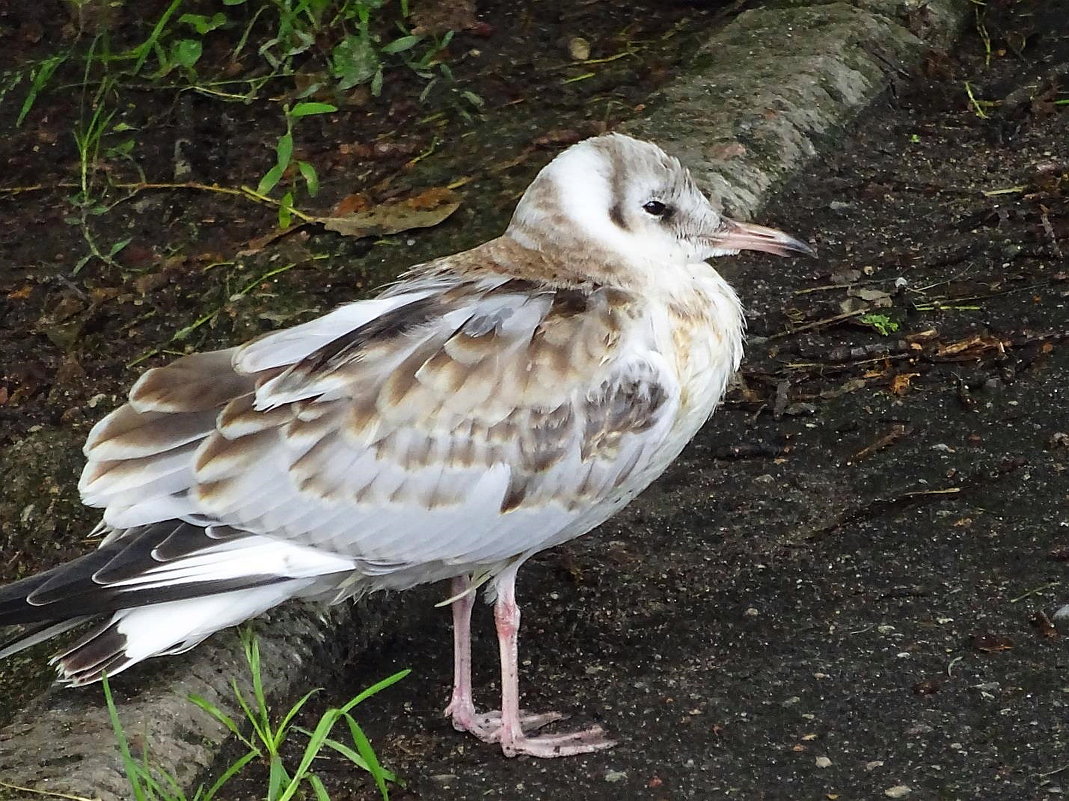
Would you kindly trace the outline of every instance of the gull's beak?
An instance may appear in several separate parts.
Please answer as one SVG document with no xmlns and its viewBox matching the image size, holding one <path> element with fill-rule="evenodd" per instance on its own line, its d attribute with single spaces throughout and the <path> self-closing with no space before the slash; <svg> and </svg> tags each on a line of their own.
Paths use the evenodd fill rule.
<svg viewBox="0 0 1069 801">
<path fill-rule="evenodd" d="M 722 217 L 720 229 L 711 237 L 711 243 L 716 249 L 728 251 L 751 250 L 765 252 L 781 256 L 785 256 L 798 253 L 813 256 L 816 252 L 807 244 L 778 230 L 749 223 L 743 223 Z"/>
</svg>

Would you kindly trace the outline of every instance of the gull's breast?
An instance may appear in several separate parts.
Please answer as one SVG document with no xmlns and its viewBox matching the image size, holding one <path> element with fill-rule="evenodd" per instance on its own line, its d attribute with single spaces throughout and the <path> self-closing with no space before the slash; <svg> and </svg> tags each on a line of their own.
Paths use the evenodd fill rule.
<svg viewBox="0 0 1069 801">
<path fill-rule="evenodd" d="M 680 386 L 680 409 L 675 429 L 679 436 L 689 440 L 707 419 L 723 397 L 730 379 L 741 362 L 744 325 L 741 304 L 731 287 L 713 272 L 706 280 L 695 281 L 691 287 L 663 305 L 664 323 L 655 327 L 668 334 L 670 339 L 665 348 L 675 366 Z"/>
</svg>

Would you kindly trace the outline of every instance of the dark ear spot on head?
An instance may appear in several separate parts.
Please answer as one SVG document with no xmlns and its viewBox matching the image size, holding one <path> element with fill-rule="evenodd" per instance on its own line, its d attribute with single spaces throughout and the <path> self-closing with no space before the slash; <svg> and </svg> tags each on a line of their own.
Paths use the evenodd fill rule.
<svg viewBox="0 0 1069 801">
<path fill-rule="evenodd" d="M 626 231 L 628 228 L 625 221 L 621 204 L 617 203 L 612 206 L 609 211 L 610 220 L 621 229 Z"/>
</svg>

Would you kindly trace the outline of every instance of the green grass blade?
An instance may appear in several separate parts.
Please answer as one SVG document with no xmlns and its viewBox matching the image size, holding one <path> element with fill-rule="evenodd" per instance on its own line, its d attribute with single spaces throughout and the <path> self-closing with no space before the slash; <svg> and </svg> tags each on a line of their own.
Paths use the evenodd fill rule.
<svg viewBox="0 0 1069 801">
<path fill-rule="evenodd" d="M 272 755 L 270 759 L 268 792 L 266 797 L 268 801 L 274 801 L 291 797 L 290 789 L 296 790 L 298 782 L 291 781 L 278 755 Z M 282 789 L 283 783 L 287 784 L 286 796 L 282 794 Z"/>
<path fill-rule="evenodd" d="M 394 54 L 410 50 L 422 41 L 424 37 L 413 35 L 407 35 L 399 38 L 393 41 L 388 43 L 381 48 L 381 52 L 387 54 Z"/>
<path fill-rule="evenodd" d="M 277 161 L 277 166 L 282 167 L 284 169 L 289 166 L 292 159 L 293 147 L 293 138 L 292 133 L 288 132 L 280 136 L 276 145 Z"/>
<path fill-rule="evenodd" d="M 290 227 L 293 217 L 293 191 L 289 191 L 280 199 L 278 211 L 278 220 L 280 229 L 284 230 Z"/>
<path fill-rule="evenodd" d="M 287 731 L 293 719 L 312 696 L 319 692 L 319 688 L 310 691 L 297 702 L 290 709 L 280 722 L 277 730 L 280 734 Z"/>
<path fill-rule="evenodd" d="M 411 669 L 405 669 L 382 680 L 361 692 L 338 710 L 342 714 L 349 712 L 354 707 L 368 698 L 372 696 L 403 679 L 411 673 Z"/>
<path fill-rule="evenodd" d="M 161 781 L 156 779 L 149 770 L 146 756 L 146 761 L 143 767 L 150 785 L 153 795 L 168 801 L 188 801 L 184 791 L 175 776 L 163 771 L 158 771 Z"/>
<path fill-rule="evenodd" d="M 332 738 L 327 737 L 323 742 L 323 747 L 331 749 L 361 769 L 370 773 L 371 769 L 369 765 L 357 751 L 342 743 Z M 306 730 L 301 731 L 307 735 L 312 734 Z"/>
<path fill-rule="evenodd" d="M 251 750 L 242 757 L 229 766 L 225 772 L 214 782 L 200 801 L 212 801 L 215 795 L 224 785 L 247 765 L 252 760 L 259 757 L 260 753 L 254 750 Z"/>
<path fill-rule="evenodd" d="M 31 85 L 21 107 L 15 123 L 15 127 L 20 127 L 31 110 L 38 96 L 44 88 L 57 68 L 66 60 L 69 54 L 58 54 L 42 61 L 32 72 Z"/>
<path fill-rule="evenodd" d="M 150 54 L 156 46 L 169 20 L 182 4 L 183 0 L 173 0 L 170 4 L 155 25 L 148 38 L 142 44 L 130 51 L 131 55 L 137 54 L 137 60 L 134 67 L 134 73 L 140 72 Z"/>
<path fill-rule="evenodd" d="M 330 801 L 330 798 L 321 780 L 316 775 L 312 774 L 307 777 L 307 781 L 311 784 L 316 797 L 317 801 Z"/>
<path fill-rule="evenodd" d="M 315 729 L 310 736 L 296 774 L 301 775 L 307 772 L 314 759 L 322 749 L 331 731 L 339 718 L 338 710 L 331 708 L 320 719 Z"/>
<path fill-rule="evenodd" d="M 232 686 L 235 698 L 241 707 L 246 718 L 252 726 L 257 740 L 266 747 L 269 746 L 270 739 L 270 735 L 261 722 L 256 713 L 250 706 L 238 687 L 235 679 Z"/>
<path fill-rule="evenodd" d="M 248 663 L 253 686 L 253 690 L 260 722 L 263 729 L 270 732 L 269 717 L 269 706 L 267 702 L 262 680 L 261 659 L 257 635 L 250 629 L 244 629 L 241 636 L 245 647 L 246 657 Z"/>
<path fill-rule="evenodd" d="M 125 773 L 136 801 L 148 801 L 145 788 L 142 782 L 141 768 L 131 754 L 128 741 L 117 713 L 117 709 L 111 691 L 106 672 L 102 678 L 102 686 L 109 718 L 115 736 L 118 743 Z"/>
<path fill-rule="evenodd" d="M 249 745 L 248 741 L 242 735 L 239 728 L 236 723 L 231 717 L 216 706 L 199 695 L 193 694 L 189 694 L 188 700 L 203 710 L 219 722 L 233 734 Z"/>
<path fill-rule="evenodd" d="M 358 752 L 367 765 L 368 770 L 385 801 L 389 801 L 386 775 L 369 740 L 359 725 L 347 712 L 345 718 Z"/>
</svg>

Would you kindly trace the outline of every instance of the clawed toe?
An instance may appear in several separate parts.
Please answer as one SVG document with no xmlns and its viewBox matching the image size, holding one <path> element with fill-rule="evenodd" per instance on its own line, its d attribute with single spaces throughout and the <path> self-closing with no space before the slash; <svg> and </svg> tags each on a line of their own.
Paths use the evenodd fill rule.
<svg viewBox="0 0 1069 801">
<path fill-rule="evenodd" d="M 566 720 L 570 717 L 568 714 L 553 711 L 542 713 L 528 713 L 521 709 L 520 716 L 520 725 L 524 732 L 529 732 L 536 731 L 550 724 Z"/>
<path fill-rule="evenodd" d="M 445 715 L 451 715 L 453 725 L 456 730 L 469 733 L 486 743 L 496 743 L 501 742 L 502 716 L 500 711 L 491 711 L 484 713 L 477 713 L 472 709 L 454 709 L 446 708 Z M 566 720 L 569 716 L 561 712 L 529 713 L 521 710 L 519 720 L 521 729 L 526 733 L 536 731 L 552 723 Z"/>
<path fill-rule="evenodd" d="M 472 694 L 470 645 L 470 616 L 473 603 L 471 577 L 465 576 L 453 581 L 454 645 L 454 678 L 452 699 L 445 711 L 455 729 L 470 733 L 485 743 L 498 743 L 506 757 L 525 755 L 543 758 L 550 758 L 589 753 L 615 746 L 600 726 L 577 732 L 531 736 L 539 729 L 566 719 L 567 715 L 558 712 L 528 713 L 519 709 L 518 654 L 517 636 L 520 622 L 520 612 L 515 600 L 515 572 L 522 560 L 514 563 L 497 575 L 494 580 L 497 597 L 494 609 L 501 663 L 501 691 L 502 711 L 476 713 Z"/>
<path fill-rule="evenodd" d="M 526 755 L 541 758 L 551 758 L 589 753 L 613 747 L 617 742 L 609 739 L 599 725 L 589 729 L 577 732 L 559 734 L 543 735 L 535 737 L 520 736 L 509 741 L 502 742 L 502 751 L 507 756 Z"/>
</svg>

